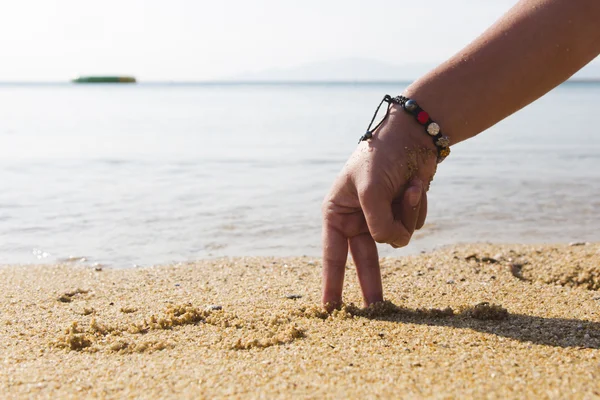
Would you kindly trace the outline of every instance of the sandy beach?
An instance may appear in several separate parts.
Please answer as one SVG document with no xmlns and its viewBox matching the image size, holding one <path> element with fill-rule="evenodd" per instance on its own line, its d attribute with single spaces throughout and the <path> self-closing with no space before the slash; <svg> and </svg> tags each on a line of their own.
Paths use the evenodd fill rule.
<svg viewBox="0 0 600 400">
<path fill-rule="evenodd" d="M 346 307 L 329 315 L 319 307 L 321 260 L 314 258 L 245 258 L 208 260 L 185 264 L 129 269 L 92 268 L 72 262 L 59 265 L 0 267 L 0 337 L 1 345 L 0 392 L 2 398 L 375 398 L 591 398 L 600 397 L 600 244 L 554 245 L 460 245 L 411 257 L 382 259 L 386 303 L 363 310 L 353 264 L 348 263 L 345 295 Z"/>
</svg>

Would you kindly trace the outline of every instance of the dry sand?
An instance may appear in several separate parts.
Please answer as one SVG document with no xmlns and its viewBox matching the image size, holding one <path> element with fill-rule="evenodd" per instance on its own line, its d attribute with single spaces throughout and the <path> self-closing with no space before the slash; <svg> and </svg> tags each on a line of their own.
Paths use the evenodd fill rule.
<svg viewBox="0 0 600 400">
<path fill-rule="evenodd" d="M 366 310 L 350 305 L 328 316 L 319 306 L 320 260 L 308 258 L 258 258 L 224 259 L 160 267 L 100 271 L 76 265 L 0 267 L 0 349 L 0 398 L 85 398 L 213 398 L 217 397 L 340 398 L 592 398 L 600 396 L 600 270 L 600 244 L 575 246 L 462 246 L 412 257 L 383 259 L 382 271 L 388 303 Z M 347 265 L 346 302 L 360 304 L 360 295 L 353 265 Z"/>
</svg>

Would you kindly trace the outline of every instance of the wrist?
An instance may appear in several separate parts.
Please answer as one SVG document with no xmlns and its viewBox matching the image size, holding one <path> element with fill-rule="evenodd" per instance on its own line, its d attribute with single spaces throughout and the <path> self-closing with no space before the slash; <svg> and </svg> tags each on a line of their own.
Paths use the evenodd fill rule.
<svg viewBox="0 0 600 400">
<path fill-rule="evenodd" d="M 427 137 L 429 137 L 436 148 L 437 152 L 437 163 L 441 163 L 446 158 L 450 155 L 449 139 L 442 131 L 438 123 L 431 118 L 428 112 L 423 109 L 414 99 L 411 99 L 403 95 L 400 95 L 393 97 L 386 95 L 381 103 L 385 102 L 389 104 L 387 111 L 388 116 L 390 111 L 391 106 L 396 105 L 400 106 L 402 110 L 408 115 L 412 116 L 415 121 L 422 127 Z"/>
<path fill-rule="evenodd" d="M 457 109 L 455 105 L 460 105 L 455 96 L 449 96 L 445 92 L 435 89 L 435 85 L 428 82 L 423 82 L 417 81 L 408 87 L 404 92 L 405 96 L 416 101 L 421 107 L 429 112 L 431 116 L 439 125 L 443 131 L 445 136 L 449 138 L 451 146 L 476 135 L 470 131 L 468 120 L 461 114 L 461 110 Z"/>
<path fill-rule="evenodd" d="M 390 107 L 390 124 L 393 131 L 400 132 L 408 138 L 410 142 L 433 151 L 438 151 L 434 143 L 424 130 L 422 126 L 410 115 L 404 111 L 400 105 L 395 104 Z"/>
<path fill-rule="evenodd" d="M 424 131 L 423 127 L 416 122 L 413 117 L 405 112 L 400 105 L 393 104 L 390 108 L 388 119 L 385 125 L 378 134 L 378 139 L 397 150 L 398 153 L 403 153 L 407 150 L 417 148 L 426 150 L 431 156 L 432 160 L 437 159 L 437 148 L 429 135 Z"/>
<path fill-rule="evenodd" d="M 428 137 L 436 152 L 429 149 L 426 153 L 432 152 L 436 154 L 436 159 L 437 163 L 441 163 L 450 154 L 449 139 L 441 130 L 439 124 L 432 120 L 428 112 L 421 108 L 417 102 L 402 95 L 393 97 L 386 94 L 377 107 L 365 134 L 360 137 L 359 143 L 373 138 L 374 132 L 379 130 L 379 135 L 380 139 L 385 139 L 388 135 L 383 134 L 397 127 L 398 122 L 402 123 L 406 123 L 406 118 L 402 118 L 402 115 L 411 117 L 416 124 L 408 125 L 410 128 L 406 129 L 409 133 L 413 131 L 412 127 L 420 126 L 425 135 L 420 135 L 421 137 Z M 385 114 L 381 120 L 376 124 L 375 123 L 378 113 L 385 103 Z M 416 142 L 423 142 L 424 139 L 417 139 Z M 388 140 L 394 141 L 395 135 Z M 401 138 L 398 134 L 396 139 Z"/>
</svg>

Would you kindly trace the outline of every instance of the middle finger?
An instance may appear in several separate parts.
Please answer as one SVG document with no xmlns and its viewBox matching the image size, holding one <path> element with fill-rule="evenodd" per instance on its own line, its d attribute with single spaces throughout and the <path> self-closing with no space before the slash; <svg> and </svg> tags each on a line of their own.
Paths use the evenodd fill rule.
<svg viewBox="0 0 600 400">
<path fill-rule="evenodd" d="M 375 241 L 368 231 L 349 239 L 349 245 L 353 260 L 356 266 L 359 281 L 363 295 L 363 298 L 366 306 L 374 303 L 383 301 L 383 293 L 378 253 Z"/>
</svg>

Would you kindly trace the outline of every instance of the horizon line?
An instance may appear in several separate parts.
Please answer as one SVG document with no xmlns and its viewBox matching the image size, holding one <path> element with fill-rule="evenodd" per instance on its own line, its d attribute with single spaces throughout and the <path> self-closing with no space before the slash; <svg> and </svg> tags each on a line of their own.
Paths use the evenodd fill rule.
<svg viewBox="0 0 600 400">
<path fill-rule="evenodd" d="M 209 85 L 236 85 L 240 84 L 257 85 L 305 85 L 332 84 L 349 85 L 353 84 L 362 85 L 412 83 L 415 79 L 381 80 L 328 80 L 324 79 L 310 80 L 230 80 L 217 79 L 215 80 L 143 80 L 132 83 L 75 83 L 70 80 L 65 81 L 59 80 L 41 80 L 37 81 L 33 80 L 24 80 L 6 81 L 0 80 L 0 85 L 45 85 L 64 84 L 80 86 L 112 85 L 129 86 L 133 86 L 141 84 L 167 84 L 180 85 L 184 84 Z M 600 83 L 600 77 L 596 78 L 574 78 L 566 80 L 562 83 Z"/>
</svg>

